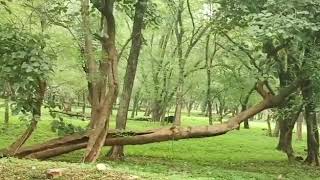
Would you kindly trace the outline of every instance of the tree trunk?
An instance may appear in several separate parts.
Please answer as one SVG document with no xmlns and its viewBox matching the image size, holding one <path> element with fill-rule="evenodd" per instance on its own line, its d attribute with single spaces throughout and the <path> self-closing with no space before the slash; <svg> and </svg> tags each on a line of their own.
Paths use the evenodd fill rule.
<svg viewBox="0 0 320 180">
<path fill-rule="evenodd" d="M 209 99 L 208 104 L 208 111 L 209 125 L 213 125 L 213 121 L 212 108 L 212 103 Z"/>
<path fill-rule="evenodd" d="M 118 61 L 117 52 L 115 44 L 115 20 L 113 14 L 114 0 L 102 1 L 101 7 L 96 7 L 101 13 L 103 21 L 102 20 L 103 33 L 101 38 L 102 52 L 102 59 L 98 64 L 93 55 L 94 55 L 90 28 L 89 7 L 89 0 L 83 0 L 81 6 L 82 22 L 84 34 L 85 44 L 84 52 L 86 60 L 86 67 L 84 68 L 89 77 L 88 83 L 89 93 L 91 101 L 92 110 L 91 111 L 90 132 L 86 150 L 83 161 L 86 162 L 95 162 L 99 156 L 107 135 L 110 117 L 112 112 L 113 106 L 116 101 L 118 92 L 118 73 L 117 69 Z M 96 78 L 98 73 L 101 78 Z M 93 3 L 94 7 L 98 4 Z"/>
<path fill-rule="evenodd" d="M 178 91 L 177 94 L 176 106 L 175 111 L 175 116 L 174 125 L 176 126 L 180 126 L 181 124 L 182 109 L 183 97 L 183 88 L 182 90 L 183 86 L 182 88 L 183 85 L 179 85 Z"/>
<path fill-rule="evenodd" d="M 301 113 L 298 118 L 296 126 L 297 135 L 297 139 L 298 141 L 302 141 L 302 135 L 303 121 L 303 114 Z"/>
<path fill-rule="evenodd" d="M 163 115 L 161 104 L 160 106 L 161 101 L 158 101 L 154 102 L 152 109 L 152 120 L 156 122 L 160 122 L 162 117 L 162 113 Z"/>
<path fill-rule="evenodd" d="M 190 100 L 187 106 L 188 116 L 189 118 L 191 116 L 191 112 L 194 102 L 193 100 Z"/>
<path fill-rule="evenodd" d="M 303 98 L 306 103 L 305 108 L 305 117 L 307 128 L 307 151 L 308 153 L 305 162 L 309 164 L 314 164 L 319 167 L 319 135 L 317 122 L 316 117 L 315 105 L 314 88 L 312 83 L 311 80 L 305 80 L 301 87 L 302 91 Z"/>
<path fill-rule="evenodd" d="M 267 120 L 266 119 L 267 123 L 268 129 L 267 135 L 270 137 L 272 137 L 272 130 L 270 121 L 271 117 L 268 113 Z"/>
<path fill-rule="evenodd" d="M 147 6 L 147 0 L 139 0 L 135 7 L 135 14 L 134 18 L 132 34 L 131 33 L 132 39 L 132 43 L 129 56 L 128 61 L 127 67 L 124 79 L 124 84 L 121 96 L 120 97 L 120 103 L 116 119 L 116 129 L 122 130 L 125 129 L 126 125 L 129 106 L 131 98 L 132 91 L 138 63 L 140 51 L 142 44 L 142 33 L 144 14 L 146 10 Z M 123 159 L 124 155 L 123 150 L 123 146 L 113 146 L 108 154 L 108 158 L 114 160 L 119 160 Z M 136 109 L 139 101 L 139 90 L 135 97 L 132 113 L 133 117 Z"/>
<path fill-rule="evenodd" d="M 274 96 L 269 93 L 264 92 L 263 88 L 257 88 L 257 91 L 265 98 L 260 103 L 247 109 L 247 110 L 240 113 L 226 122 L 218 125 L 199 127 L 189 127 L 185 128 L 179 127 L 174 127 L 166 128 L 140 133 L 131 133 L 133 136 L 115 137 L 110 135 L 103 144 L 108 146 L 115 145 L 134 145 L 143 144 L 173 140 L 208 137 L 221 135 L 226 133 L 239 127 L 240 123 L 249 118 L 266 109 L 279 106 L 285 99 L 288 95 L 295 91 L 300 82 L 298 81 L 287 88 L 280 90 L 278 95 Z M 50 140 L 45 143 L 38 145 L 36 145 L 22 149 L 15 155 L 18 157 L 25 157 L 43 159 L 59 155 L 83 148 L 87 146 L 89 137 L 88 136 L 91 132 L 84 134 L 76 134 L 56 139 Z"/>
<path fill-rule="evenodd" d="M 86 117 L 85 112 L 86 114 L 86 93 L 87 92 L 83 91 L 82 96 L 83 105 L 82 108 L 83 119 L 84 121 Z"/>
<path fill-rule="evenodd" d="M 288 157 L 289 161 L 295 160 L 294 159 L 294 152 L 292 146 L 292 133 L 295 123 L 298 118 L 302 108 L 302 104 L 298 107 L 294 108 L 295 107 L 289 107 L 292 105 L 287 104 L 288 108 L 292 109 L 291 110 L 290 113 L 288 113 L 278 120 L 279 122 L 280 135 L 278 144 L 277 149 L 282 151 L 286 153 Z"/>
<path fill-rule="evenodd" d="M 5 96 L 4 104 L 5 108 L 4 119 L 4 123 L 7 127 L 9 123 L 9 112 L 10 110 L 9 105 L 9 101 L 10 97 L 8 95 L 6 98 Z"/>
<path fill-rule="evenodd" d="M 279 137 L 280 131 L 280 127 L 279 122 L 280 121 L 276 120 L 275 127 L 273 133 L 273 137 Z"/>
<path fill-rule="evenodd" d="M 150 104 L 148 102 L 146 109 L 145 107 L 145 111 L 144 116 L 150 116 L 151 112 Z"/>
<path fill-rule="evenodd" d="M 213 126 L 195 127 L 186 127 L 188 128 L 177 127 L 165 128 L 153 131 L 148 131 L 151 133 L 141 133 L 141 135 L 137 135 L 120 137 L 112 137 L 106 138 L 105 145 L 111 146 L 112 145 L 135 145 L 151 143 L 166 141 L 171 140 L 175 140 L 191 138 L 198 138 L 216 136 L 224 134 L 232 130 L 236 129 L 243 120 L 251 117 L 265 109 L 272 106 L 269 100 L 265 100 L 260 103 L 252 107 L 232 118 L 227 122 L 217 125 Z M 75 134 L 69 136 L 52 140 L 44 144 L 36 145 L 33 147 L 25 148 L 19 152 L 18 157 L 26 157 L 31 158 L 44 159 L 66 153 L 83 148 L 87 145 L 88 139 L 88 135 Z"/>
<path fill-rule="evenodd" d="M 138 110 L 139 106 L 138 108 L 139 104 L 139 102 L 140 96 L 139 98 L 140 94 L 140 90 L 139 89 L 135 95 L 134 99 L 133 106 L 131 114 L 131 116 L 129 117 L 134 118 L 135 114 L 137 115 Z"/>
<path fill-rule="evenodd" d="M 241 111 L 243 111 L 247 109 L 248 104 L 250 97 L 254 90 L 256 85 L 254 85 L 254 87 L 250 89 L 250 90 L 245 96 L 243 100 L 241 99 L 240 98 L 241 107 Z M 244 129 L 249 129 L 249 124 L 248 120 L 245 120 L 244 123 Z"/>
<path fill-rule="evenodd" d="M 244 121 L 244 129 L 249 129 L 249 123 L 248 119 Z M 241 111 L 245 111 L 247 108 L 247 106 L 246 105 L 242 105 Z"/>
<path fill-rule="evenodd" d="M 6 151 L 9 155 L 14 156 L 19 149 L 25 144 L 32 134 L 36 128 L 37 126 L 38 121 L 40 120 L 41 114 L 41 109 L 46 89 L 46 82 L 44 81 L 39 81 L 37 90 L 36 91 L 36 96 L 37 98 L 32 110 L 32 117 L 31 122 L 29 126 L 25 132 L 13 143 L 8 147 Z"/>
</svg>

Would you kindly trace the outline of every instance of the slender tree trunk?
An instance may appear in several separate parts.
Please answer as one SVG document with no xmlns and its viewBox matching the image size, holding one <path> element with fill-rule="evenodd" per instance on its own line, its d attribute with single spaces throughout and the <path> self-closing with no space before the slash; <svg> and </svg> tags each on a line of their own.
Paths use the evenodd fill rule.
<svg viewBox="0 0 320 180">
<path fill-rule="evenodd" d="M 307 128 L 307 150 L 308 154 L 306 159 L 305 162 L 309 164 L 314 164 L 319 167 L 319 134 L 316 116 L 315 105 L 314 88 L 311 80 L 305 80 L 305 81 L 302 86 L 302 92 L 303 98 L 306 103 L 305 108 L 305 117 Z"/>
<path fill-rule="evenodd" d="M 37 96 L 36 102 L 32 110 L 32 118 L 29 126 L 26 130 L 15 142 L 11 144 L 7 150 L 6 150 L 9 155 L 14 156 L 19 149 L 24 145 L 31 136 L 35 129 L 36 129 L 38 121 L 40 120 L 41 114 L 41 109 L 46 89 L 46 82 L 44 81 L 39 81 L 38 87 L 36 93 L 36 98 Z"/>
<path fill-rule="evenodd" d="M 87 119 L 86 118 L 86 93 L 84 90 L 82 94 L 82 99 L 83 103 L 82 108 L 83 120 Z"/>
<path fill-rule="evenodd" d="M 213 121 L 212 108 L 212 102 L 210 101 L 208 101 L 208 111 L 209 125 L 213 125 Z"/>
<path fill-rule="evenodd" d="M 275 127 L 273 133 L 273 137 L 279 137 L 280 131 L 280 129 L 279 120 L 276 120 Z"/>
<path fill-rule="evenodd" d="M 243 111 L 247 109 L 248 104 L 250 97 L 254 90 L 256 85 L 254 85 L 254 87 L 250 89 L 250 90 L 245 96 L 243 100 L 241 99 L 240 98 L 241 107 L 241 111 Z M 249 129 L 249 122 L 250 121 L 246 120 L 244 122 L 244 129 Z"/>
<path fill-rule="evenodd" d="M 303 120 L 303 114 L 301 113 L 298 118 L 296 126 L 297 134 L 297 139 L 298 141 L 302 141 L 302 134 Z"/>
<path fill-rule="evenodd" d="M 183 95 L 182 85 L 181 84 L 177 93 L 177 98 L 176 102 L 175 115 L 174 125 L 176 126 L 180 126 L 181 124 L 182 111 Z"/>
<path fill-rule="evenodd" d="M 267 120 L 266 119 L 267 123 L 268 129 L 267 135 L 270 137 L 272 137 L 272 133 L 271 122 L 270 121 L 271 117 L 268 113 Z"/>
<path fill-rule="evenodd" d="M 9 123 L 9 112 L 10 110 L 9 105 L 9 101 L 10 97 L 8 96 L 6 97 L 5 98 L 4 104 L 5 108 L 4 119 L 4 124 L 7 126 Z"/>
<path fill-rule="evenodd" d="M 142 33 L 144 13 L 145 13 L 147 6 L 147 0 L 139 0 L 136 5 L 135 14 L 132 33 L 132 43 L 129 56 L 128 61 L 127 67 L 124 79 L 124 84 L 121 96 L 120 97 L 120 103 L 116 119 L 116 129 L 123 130 L 125 129 L 126 125 L 129 106 L 131 98 L 132 91 L 138 63 L 140 51 L 142 44 Z M 110 152 L 108 154 L 108 158 L 114 160 L 120 160 L 124 158 L 123 146 L 119 145 L 120 146 L 115 146 L 111 148 Z M 135 109 L 138 103 L 139 97 L 139 90 L 136 95 L 134 103 L 134 107 L 132 111 L 134 117 Z"/>
<path fill-rule="evenodd" d="M 139 106 L 138 108 L 139 104 L 140 95 L 140 91 L 139 89 L 135 95 L 134 99 L 133 106 L 131 114 L 131 116 L 129 117 L 134 118 L 135 114 L 137 115 L 138 110 Z"/>
<path fill-rule="evenodd" d="M 244 129 L 249 129 L 249 123 L 248 119 L 244 121 Z M 245 111 L 247 108 L 247 106 L 246 105 L 242 105 L 241 111 Z"/>
<path fill-rule="evenodd" d="M 189 118 L 191 115 L 191 111 L 193 107 L 194 101 L 192 100 L 190 100 L 187 106 L 188 116 Z"/>
</svg>

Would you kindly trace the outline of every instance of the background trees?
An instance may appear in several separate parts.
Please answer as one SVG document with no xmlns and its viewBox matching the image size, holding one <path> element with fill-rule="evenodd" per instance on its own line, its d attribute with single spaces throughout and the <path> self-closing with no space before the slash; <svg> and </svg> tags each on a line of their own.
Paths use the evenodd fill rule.
<svg viewBox="0 0 320 180">
<path fill-rule="evenodd" d="M 245 1 L 192 1 L 175 0 L 147 2 L 143 0 L 131 1 L 62 1 L 58 0 L 46 2 L 40 0 L 15 3 L 3 2 L 1 7 L 6 16 L 1 22 L 1 60 L 2 64 L 0 77 L 1 91 L 6 100 L 11 99 L 16 111 L 29 112 L 33 115 L 30 128 L 16 146 L 12 145 L 8 150 L 23 156 L 45 158 L 88 147 L 83 161 L 92 162 L 97 159 L 104 145 L 116 145 L 108 154 L 116 159 L 123 156 L 122 145 L 150 143 L 177 139 L 194 138 L 221 135 L 239 127 L 240 123 L 244 122 L 244 128 L 249 128 L 249 119 L 266 109 L 273 108 L 272 112 L 276 112 L 280 133 L 277 149 L 285 152 L 290 160 L 296 159 L 292 145 L 292 135 L 295 123 L 300 113 L 304 112 L 308 133 L 308 155 L 305 162 L 318 164 L 318 149 L 319 143 L 316 117 L 318 92 L 319 48 L 319 3 L 313 0 L 303 1 L 277 2 L 265 0 Z M 36 117 L 41 115 L 41 105 L 50 103 L 51 112 L 57 111 L 58 104 L 70 115 L 79 116 L 78 107 L 82 108 L 80 116 L 87 117 L 86 108 L 91 108 L 89 127 L 85 134 L 74 134 L 47 142 L 40 145 L 18 151 L 36 127 Z M 127 138 L 125 129 L 129 109 L 134 116 L 167 125 L 168 115 L 175 115 L 172 127 L 130 134 Z M 209 127 L 183 128 L 182 112 L 207 116 Z M 116 124 L 117 134 L 110 130 L 109 126 L 113 108 L 117 110 Z M 144 110 L 144 118 L 138 111 Z M 118 88 L 122 90 L 118 98 Z"/>
</svg>

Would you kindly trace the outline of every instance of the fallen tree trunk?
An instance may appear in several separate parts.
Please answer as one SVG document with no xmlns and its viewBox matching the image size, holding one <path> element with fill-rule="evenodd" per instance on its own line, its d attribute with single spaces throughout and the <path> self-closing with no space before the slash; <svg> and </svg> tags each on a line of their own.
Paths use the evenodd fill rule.
<svg viewBox="0 0 320 180">
<path fill-rule="evenodd" d="M 91 116 L 83 114 L 84 113 L 70 112 L 60 111 L 54 110 L 50 110 L 51 113 L 56 113 L 66 115 L 72 117 L 77 117 L 82 118 L 84 117 L 90 119 L 91 117 Z"/>
<path fill-rule="evenodd" d="M 278 95 L 274 95 L 264 90 L 263 86 L 259 82 L 257 90 L 264 99 L 259 104 L 255 105 L 240 113 L 226 122 L 221 124 L 211 126 L 191 127 L 176 127 L 164 128 L 139 134 L 135 134 L 131 136 L 119 137 L 114 137 L 116 134 L 108 134 L 105 141 L 105 146 L 122 145 L 135 145 L 144 144 L 167 141 L 170 140 L 175 140 L 195 138 L 211 137 L 221 135 L 238 128 L 243 121 L 252 117 L 262 111 L 269 108 L 275 107 L 281 104 L 287 96 L 296 90 L 298 82 L 288 87 L 281 90 Z M 41 159 L 45 159 L 67 153 L 84 148 L 87 146 L 89 132 L 82 134 L 76 134 L 51 140 L 43 144 L 33 146 L 21 149 L 16 154 L 16 156 L 21 158 L 23 157 Z"/>
</svg>

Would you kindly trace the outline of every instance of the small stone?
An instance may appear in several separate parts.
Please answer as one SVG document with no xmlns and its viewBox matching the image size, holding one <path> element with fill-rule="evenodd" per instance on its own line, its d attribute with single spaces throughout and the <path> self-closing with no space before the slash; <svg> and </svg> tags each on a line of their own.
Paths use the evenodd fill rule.
<svg viewBox="0 0 320 180">
<path fill-rule="evenodd" d="M 47 176 L 47 178 L 53 179 L 59 177 L 61 177 L 63 174 L 64 169 L 58 168 L 54 168 L 56 169 L 48 169 L 46 174 Z"/>
<path fill-rule="evenodd" d="M 31 169 L 34 170 L 37 168 L 34 166 L 33 165 Z"/>
<path fill-rule="evenodd" d="M 101 163 L 100 163 L 96 165 L 97 170 L 101 171 L 105 171 L 109 169 L 105 164 Z"/>
</svg>

